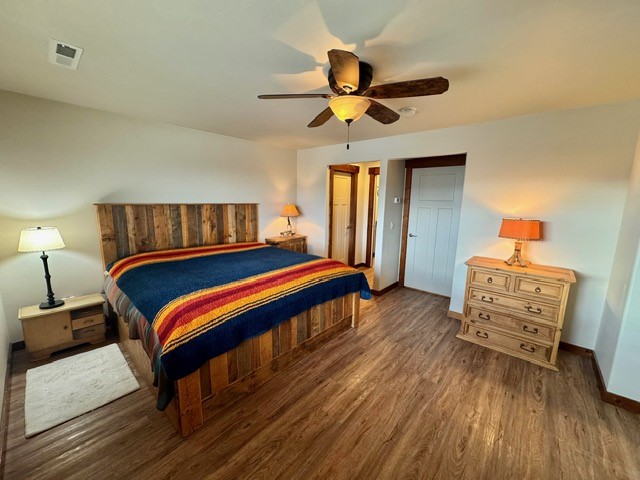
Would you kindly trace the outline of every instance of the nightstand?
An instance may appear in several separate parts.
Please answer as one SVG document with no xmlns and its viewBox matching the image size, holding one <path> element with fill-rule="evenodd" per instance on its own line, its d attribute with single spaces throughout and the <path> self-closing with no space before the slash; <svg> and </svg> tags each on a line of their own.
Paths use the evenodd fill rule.
<svg viewBox="0 0 640 480">
<path fill-rule="evenodd" d="M 65 305 L 52 309 L 40 309 L 38 305 L 19 308 L 18 317 L 22 323 L 25 344 L 30 362 L 49 357 L 53 352 L 85 343 L 99 343 L 105 341 L 105 317 L 103 311 L 104 298 L 99 293 L 65 299 Z"/>
<path fill-rule="evenodd" d="M 302 253 L 307 253 L 307 245 L 306 241 L 307 237 L 299 234 L 293 234 L 295 235 L 285 236 L 270 237 L 265 239 L 265 242 L 270 245 L 289 250 Z"/>
</svg>

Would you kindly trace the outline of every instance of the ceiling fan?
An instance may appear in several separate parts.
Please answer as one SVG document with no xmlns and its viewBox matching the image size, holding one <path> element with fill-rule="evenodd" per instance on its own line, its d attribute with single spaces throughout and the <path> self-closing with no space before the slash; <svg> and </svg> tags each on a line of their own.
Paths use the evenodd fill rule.
<svg viewBox="0 0 640 480">
<path fill-rule="evenodd" d="M 438 77 L 414 80 L 371 86 L 373 71 L 370 64 L 360 61 L 356 54 L 343 50 L 333 49 L 328 52 L 330 67 L 328 74 L 328 80 L 329 86 L 334 93 L 304 94 L 287 94 L 257 95 L 261 99 L 284 99 L 317 98 L 329 99 L 329 106 L 311 121 L 307 126 L 311 128 L 323 125 L 334 115 L 348 124 L 359 119 L 364 113 L 383 124 L 389 124 L 398 120 L 401 115 L 375 100 L 378 99 L 401 98 L 442 94 L 448 90 L 450 84 L 446 78 Z"/>
</svg>

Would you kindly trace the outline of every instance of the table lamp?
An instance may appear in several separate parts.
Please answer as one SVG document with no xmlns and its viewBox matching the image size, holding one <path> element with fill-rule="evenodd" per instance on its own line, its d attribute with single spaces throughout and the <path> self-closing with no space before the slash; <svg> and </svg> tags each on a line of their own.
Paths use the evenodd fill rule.
<svg viewBox="0 0 640 480">
<path fill-rule="evenodd" d="M 296 217 L 301 215 L 294 204 L 286 204 L 283 208 L 280 215 L 282 217 L 287 217 L 287 230 L 281 233 L 281 235 L 286 236 L 290 236 L 294 234 L 290 220 L 290 217 Z"/>
<path fill-rule="evenodd" d="M 47 301 L 43 302 L 39 305 L 39 309 L 46 309 L 58 307 L 64 304 L 64 300 L 55 300 L 51 286 L 50 275 L 48 267 L 48 256 L 44 251 L 64 248 L 65 245 L 57 228 L 53 227 L 33 227 L 21 230 L 19 242 L 18 251 L 25 253 L 42 251 L 41 259 L 42 259 L 44 266 L 47 289 Z"/>
<path fill-rule="evenodd" d="M 516 261 L 522 267 L 527 267 L 526 263 L 521 254 L 522 244 L 523 241 L 536 241 L 541 239 L 541 222 L 538 220 L 528 220 L 520 218 L 516 219 L 512 218 L 503 218 L 499 233 L 499 237 L 503 238 L 516 239 L 513 255 L 504 262 L 512 266 Z"/>
</svg>

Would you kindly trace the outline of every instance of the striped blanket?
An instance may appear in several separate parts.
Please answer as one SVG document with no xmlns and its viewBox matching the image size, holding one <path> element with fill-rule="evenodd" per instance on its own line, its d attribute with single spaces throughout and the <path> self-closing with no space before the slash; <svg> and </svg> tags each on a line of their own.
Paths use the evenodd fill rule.
<svg viewBox="0 0 640 480">
<path fill-rule="evenodd" d="M 262 334 L 282 322 L 314 306 L 350 293 L 360 292 L 361 298 L 372 298 L 364 274 L 337 261 L 276 248 L 260 243 L 241 243 L 144 253 L 122 259 L 108 266 L 109 278 L 105 287 L 107 291 L 113 283 L 122 291 L 140 313 L 150 322 L 159 342 L 159 362 L 165 377 L 174 381 L 195 371 L 208 360 L 238 346 L 243 340 Z"/>
</svg>

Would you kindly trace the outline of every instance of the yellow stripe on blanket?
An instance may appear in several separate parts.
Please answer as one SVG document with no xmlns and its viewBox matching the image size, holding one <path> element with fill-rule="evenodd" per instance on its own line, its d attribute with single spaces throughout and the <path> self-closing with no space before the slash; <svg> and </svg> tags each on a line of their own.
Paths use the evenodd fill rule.
<svg viewBox="0 0 640 480">
<path fill-rule="evenodd" d="M 167 353 L 185 343 L 192 338 L 217 326 L 247 311 L 296 292 L 316 283 L 325 282 L 341 276 L 352 275 L 355 271 L 350 267 L 328 259 L 319 259 L 303 264 L 285 268 L 252 277 L 219 287 L 205 289 L 180 297 L 163 308 L 154 321 L 154 329 L 158 332 L 163 330 L 172 332 L 163 340 L 163 353 Z M 199 302 L 206 303 L 202 309 L 194 308 L 188 309 L 182 308 Z M 186 312 L 185 317 L 181 317 L 178 309 Z M 270 284 L 269 279 L 274 279 L 274 283 Z M 292 277 L 286 277 L 289 271 Z M 254 288 L 251 284 L 260 284 Z"/>
</svg>

